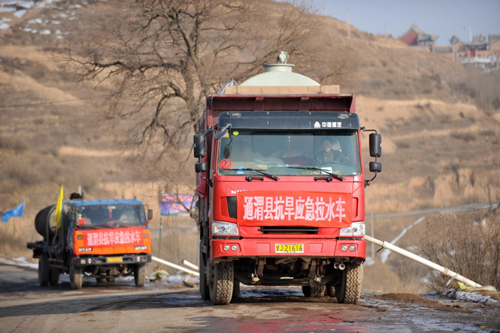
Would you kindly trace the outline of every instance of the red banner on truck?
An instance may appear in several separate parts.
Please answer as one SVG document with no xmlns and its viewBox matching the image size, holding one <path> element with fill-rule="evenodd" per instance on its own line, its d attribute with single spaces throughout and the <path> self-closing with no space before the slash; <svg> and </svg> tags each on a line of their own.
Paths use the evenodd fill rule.
<svg viewBox="0 0 500 333">
<path fill-rule="evenodd" d="M 237 194 L 237 220 L 240 225 L 270 225 L 305 226 L 332 227 L 346 227 L 350 225 L 352 217 L 352 195 L 344 193 L 304 192 L 298 192 L 242 191 Z"/>
<path fill-rule="evenodd" d="M 118 246 L 143 245 L 143 237 L 144 229 L 141 227 L 133 227 L 131 228 L 125 228 L 106 230 L 100 230 L 84 231 L 84 246 L 93 248 L 98 247 Z"/>
</svg>

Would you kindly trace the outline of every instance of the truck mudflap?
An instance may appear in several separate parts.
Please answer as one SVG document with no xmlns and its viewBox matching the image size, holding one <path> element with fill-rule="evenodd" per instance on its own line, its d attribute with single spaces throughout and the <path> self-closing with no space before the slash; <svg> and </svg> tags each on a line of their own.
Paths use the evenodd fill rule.
<svg viewBox="0 0 500 333">
<path fill-rule="evenodd" d="M 323 239 L 251 239 L 247 238 L 243 239 L 215 239 L 211 240 L 211 258 L 217 258 L 252 257 L 278 257 L 282 256 L 313 257 L 349 257 L 366 259 L 366 240 L 362 237 L 351 238 Z"/>
<path fill-rule="evenodd" d="M 112 265 L 118 265 L 141 264 L 145 264 L 151 262 L 151 254 L 124 254 L 126 255 L 102 256 L 83 256 L 75 257 L 75 265 L 78 267 L 89 266 Z"/>
</svg>

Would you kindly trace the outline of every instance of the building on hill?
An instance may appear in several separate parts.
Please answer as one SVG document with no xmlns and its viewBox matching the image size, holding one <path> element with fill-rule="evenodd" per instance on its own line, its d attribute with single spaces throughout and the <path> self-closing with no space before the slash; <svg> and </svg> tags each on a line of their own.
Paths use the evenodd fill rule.
<svg viewBox="0 0 500 333">
<path fill-rule="evenodd" d="M 406 44 L 411 47 L 422 47 L 427 48 L 432 51 L 435 42 L 439 37 L 438 35 L 434 35 L 428 34 L 422 31 L 417 25 L 413 24 L 408 32 L 397 38 Z"/>
<path fill-rule="evenodd" d="M 500 34 L 491 35 L 490 33 L 487 40 L 483 35 L 474 36 L 472 42 L 468 43 L 461 43 L 461 44 L 457 52 L 458 59 L 464 67 L 476 67 L 481 69 L 486 72 L 500 70 Z"/>
<path fill-rule="evenodd" d="M 466 51 L 468 59 L 469 58 L 477 57 L 476 56 L 479 52 L 480 51 L 487 51 L 489 48 L 489 44 L 485 37 L 486 36 L 480 35 L 478 36 L 474 36 L 472 42 L 468 43 L 463 43 L 463 45 Z"/>
</svg>

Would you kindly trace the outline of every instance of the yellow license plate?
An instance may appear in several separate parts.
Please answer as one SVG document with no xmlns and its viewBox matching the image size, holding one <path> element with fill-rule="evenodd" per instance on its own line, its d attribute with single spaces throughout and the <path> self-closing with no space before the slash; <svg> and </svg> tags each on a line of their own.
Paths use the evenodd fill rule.
<svg viewBox="0 0 500 333">
<path fill-rule="evenodd" d="M 122 258 L 120 257 L 113 257 L 111 258 L 107 258 L 107 263 L 113 263 L 122 262 Z"/>
<path fill-rule="evenodd" d="M 304 245 L 302 244 L 275 244 L 275 252 L 278 253 L 304 253 Z"/>
</svg>

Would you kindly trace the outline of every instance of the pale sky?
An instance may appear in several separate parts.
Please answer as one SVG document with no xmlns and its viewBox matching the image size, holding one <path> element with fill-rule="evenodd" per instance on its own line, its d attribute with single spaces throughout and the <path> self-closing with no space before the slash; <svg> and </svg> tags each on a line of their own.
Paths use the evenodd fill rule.
<svg viewBox="0 0 500 333">
<path fill-rule="evenodd" d="M 469 42 L 469 29 L 463 27 L 469 27 L 473 35 L 500 34 L 500 0 L 418 0 L 414 1 L 402 0 L 308 0 L 314 2 L 322 14 L 334 17 L 347 23 L 350 14 L 350 23 L 361 31 L 383 35 L 386 23 L 387 34 L 397 38 L 409 30 L 413 23 L 426 33 L 440 35 L 435 45 L 448 45 L 451 37 L 455 35 L 462 41 Z"/>
</svg>

